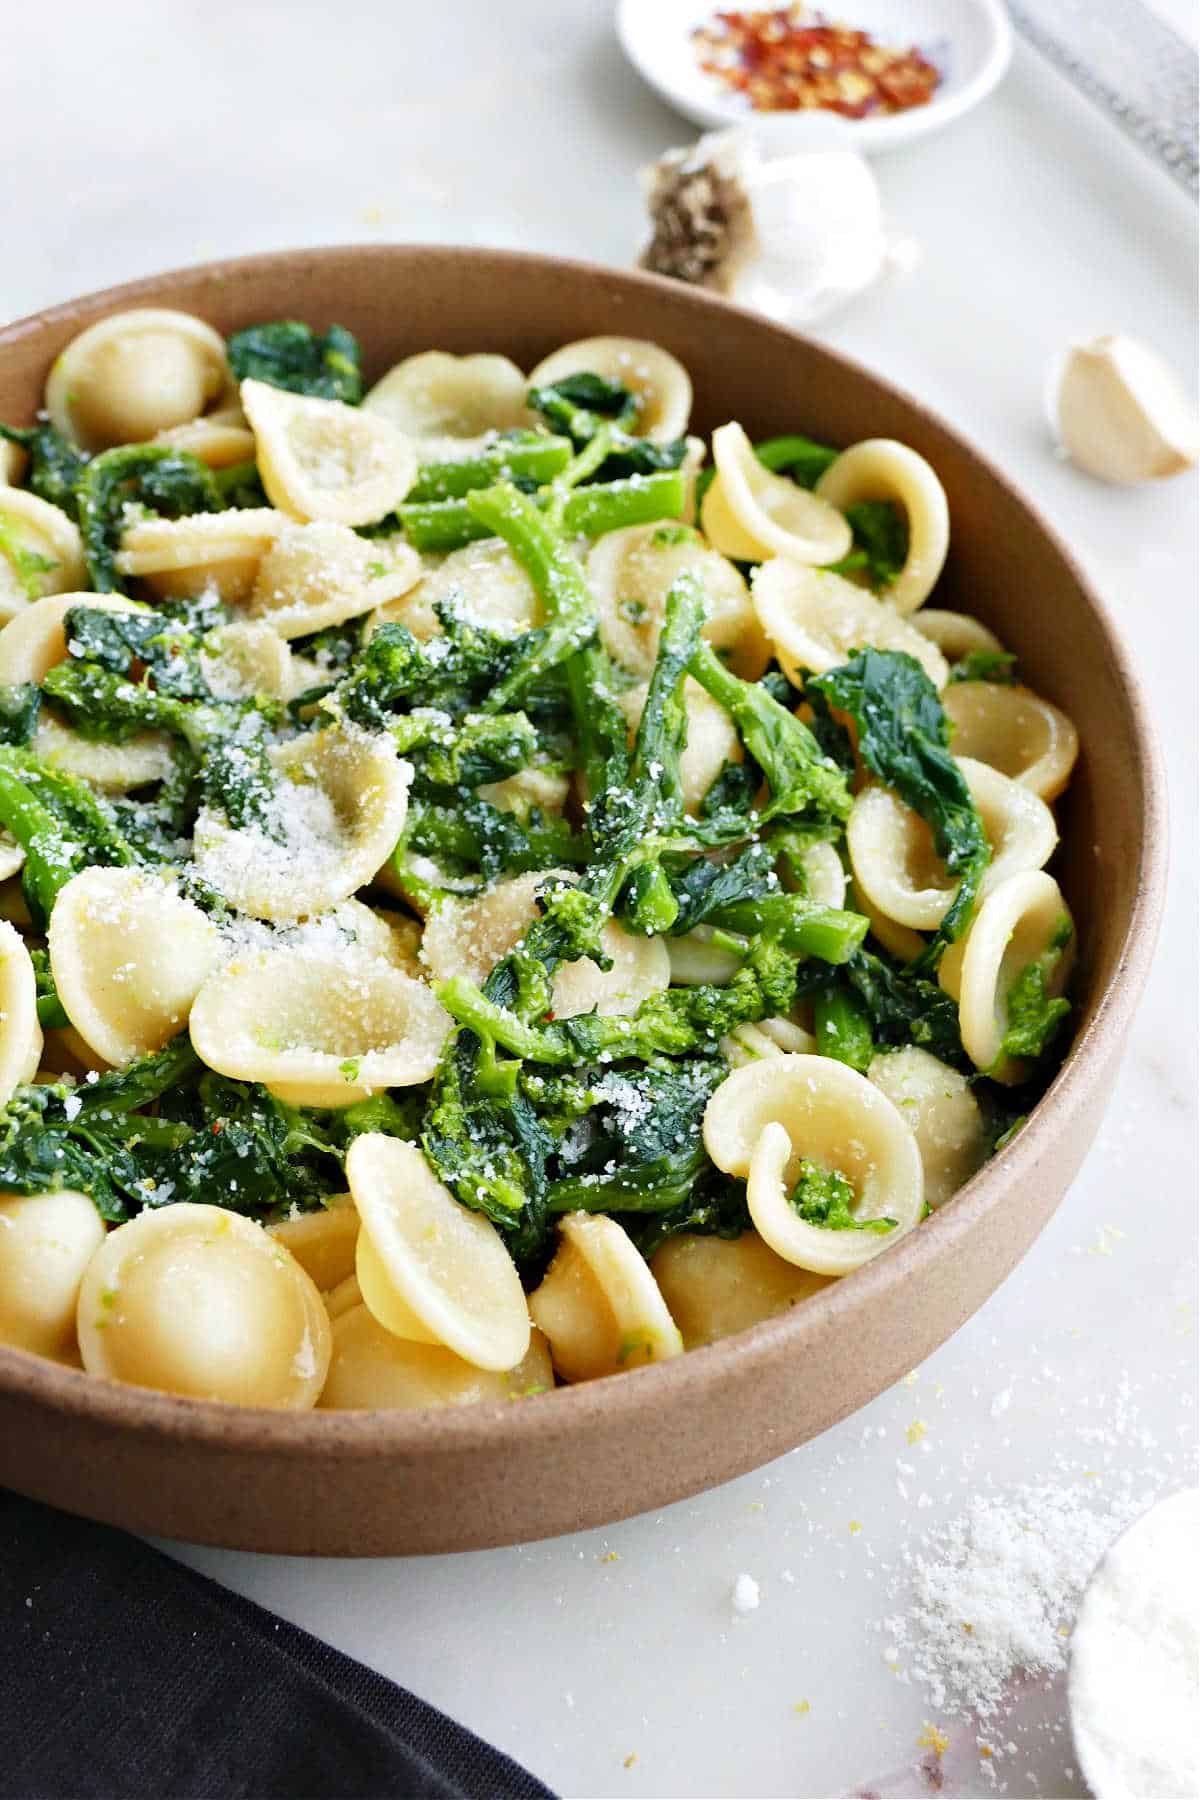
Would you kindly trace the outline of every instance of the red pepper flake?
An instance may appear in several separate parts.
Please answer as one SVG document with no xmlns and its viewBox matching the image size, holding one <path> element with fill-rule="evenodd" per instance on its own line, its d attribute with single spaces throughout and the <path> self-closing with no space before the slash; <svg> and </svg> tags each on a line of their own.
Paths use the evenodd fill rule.
<svg viewBox="0 0 1200 1800">
<path fill-rule="evenodd" d="M 901 50 L 880 45 L 867 32 L 832 22 L 800 3 L 779 9 L 717 12 L 709 23 L 692 31 L 699 66 L 734 92 L 744 95 L 754 111 L 826 110 L 856 119 L 905 111 L 929 103 L 941 79 L 937 68 L 915 47 Z"/>
</svg>

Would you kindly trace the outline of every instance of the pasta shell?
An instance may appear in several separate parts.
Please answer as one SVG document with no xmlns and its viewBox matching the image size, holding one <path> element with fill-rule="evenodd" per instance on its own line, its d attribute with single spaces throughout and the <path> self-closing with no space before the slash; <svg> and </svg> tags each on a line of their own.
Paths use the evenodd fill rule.
<svg viewBox="0 0 1200 1800">
<path fill-rule="evenodd" d="M 357 1409 L 419 1410 L 522 1399 L 554 1389 L 554 1374 L 545 1340 L 540 1332 L 532 1331 L 528 1353 L 514 1368 L 504 1371 L 485 1370 L 471 1364 L 444 1347 L 401 1339 L 381 1326 L 365 1306 L 360 1304 L 341 1314 L 333 1323 L 333 1352 L 329 1375 L 319 1405 L 325 1409 Z"/>
<path fill-rule="evenodd" d="M 774 557 L 755 572 L 751 589 L 759 621 L 788 679 L 800 687 L 805 673 L 824 673 L 845 663 L 854 652 L 865 647 L 906 652 L 919 662 L 932 682 L 940 689 L 950 673 L 942 653 L 907 620 L 885 603 L 829 570 L 809 568 L 783 557 Z"/>
<path fill-rule="evenodd" d="M 0 1106 L 6 1105 L 17 1087 L 32 1080 L 38 1067 L 43 1047 L 43 1036 L 37 1013 L 37 992 L 35 971 L 23 938 L 9 921 L 0 921 Z"/>
<path fill-rule="evenodd" d="M 769 649 L 757 620 L 745 579 L 731 563 L 692 532 L 677 541 L 679 529 L 652 524 L 609 532 L 595 542 L 587 561 L 588 582 L 596 602 L 601 638 L 607 650 L 627 672 L 646 680 L 653 671 L 669 590 L 681 573 L 695 574 L 704 590 L 706 616 L 701 635 L 716 648 L 727 651 L 733 670 L 747 680 L 758 680 L 769 661 Z"/>
<path fill-rule="evenodd" d="M 254 461 L 255 440 L 240 406 L 236 405 L 180 425 L 164 428 L 155 433 L 152 442 L 188 452 L 213 469 L 223 469 Z"/>
<path fill-rule="evenodd" d="M 828 1284 L 827 1279 L 799 1269 L 776 1254 L 754 1231 L 747 1231 L 735 1239 L 681 1233 L 669 1239 L 651 1260 L 650 1269 L 682 1336 L 685 1350 L 692 1350 L 736 1334 L 813 1296 Z"/>
<path fill-rule="evenodd" d="M 683 695 L 687 721 L 686 742 L 680 758 L 680 777 L 686 812 L 695 816 L 710 787 L 727 763 L 744 761 L 744 753 L 736 728 L 728 712 L 691 677 L 685 677 Z M 621 691 L 616 698 L 629 723 L 632 736 L 640 720 L 648 690 L 647 684 Z"/>
<path fill-rule="evenodd" d="M 571 871 L 537 871 L 498 881 L 482 894 L 467 901 L 448 900 L 435 907 L 425 925 L 420 957 L 437 981 L 463 976 L 480 986 L 498 962 L 513 949 L 537 916 L 536 895 L 547 879 L 575 880 Z M 611 920 L 605 925 L 601 943 L 613 966 L 606 971 L 588 957 L 561 967 L 554 980 L 552 1009 L 556 1019 L 570 1018 L 594 1010 L 605 1016 L 635 1012 L 644 999 L 667 988 L 670 978 L 670 960 L 662 939 L 635 937 Z"/>
<path fill-rule="evenodd" d="M 742 425 L 730 422 L 713 433 L 712 445 L 716 474 L 701 504 L 701 523 L 708 540 L 727 557 L 757 562 L 779 555 L 806 564 L 821 565 L 840 561 L 852 548 L 852 530 L 843 515 L 826 500 L 762 466 Z"/>
<path fill-rule="evenodd" d="M 479 798 L 501 810 L 525 819 L 535 809 L 545 815 L 561 815 L 570 792 L 570 778 L 566 775 L 532 765 L 498 782 L 482 784 L 477 790 Z"/>
<path fill-rule="evenodd" d="M 387 963 L 363 954 L 284 946 L 233 959 L 204 982 L 192 1008 L 190 1030 L 195 1051 L 208 1066 L 233 1079 L 261 1082 L 290 1105 L 321 1107 L 344 1107 L 389 1087 L 411 1086 L 429 1079 L 435 1071 L 451 1022 L 428 987 Z"/>
<path fill-rule="evenodd" d="M 915 628 L 937 646 L 948 661 L 954 662 L 974 653 L 998 654 L 1003 652 L 1004 647 L 998 637 L 973 616 L 953 611 L 923 607 L 910 619 Z"/>
<path fill-rule="evenodd" d="M 889 918 L 873 905 L 856 883 L 851 882 L 850 887 L 851 908 L 868 918 L 871 933 L 890 954 L 902 963 L 909 962 L 920 956 L 925 949 L 927 940 L 917 932 Z"/>
<path fill-rule="evenodd" d="M 167 309 L 133 309 L 103 319 L 76 337 L 56 359 L 46 383 L 45 404 L 52 423 L 59 431 L 91 453 L 122 444 L 149 442 L 159 431 L 194 421 L 216 401 L 233 391 L 223 340 L 214 329 L 193 315 Z"/>
<path fill-rule="evenodd" d="M 377 1320 L 395 1335 L 443 1345 L 478 1368 L 499 1371 L 515 1368 L 529 1352 L 530 1322 L 524 1294 L 514 1265 L 495 1227 L 485 1217 L 462 1206 L 434 1175 L 419 1147 L 379 1133 L 366 1133 L 354 1139 L 346 1158 L 347 1177 L 363 1224 L 357 1251 L 357 1272 L 365 1304 Z"/>
<path fill-rule="evenodd" d="M 203 658 L 202 669 L 206 683 L 217 698 L 229 701 L 265 696 L 279 700 L 290 698 L 297 687 L 293 659 L 287 643 L 265 622 L 250 620 L 222 625 L 205 634 L 201 644 Z"/>
<path fill-rule="evenodd" d="M 936 852 L 929 826 L 889 788 L 870 784 L 856 796 L 847 825 L 847 842 L 857 889 L 886 917 L 915 930 L 933 930 L 941 923 L 957 889 Z M 993 857 L 980 882 L 979 893 L 984 896 L 1013 873 L 1043 866 L 1057 845 L 1057 831 L 1051 811 L 1035 794 L 987 765 L 968 758 L 956 758 L 979 812 Z"/>
<path fill-rule="evenodd" d="M 107 1233 L 92 1199 L 73 1191 L 64 1190 L 25 1196 L 0 1195 L 0 1342 L 62 1361 L 77 1361 L 76 1308 L 80 1286 L 88 1263 Z"/>
<path fill-rule="evenodd" d="M 515 364 L 502 355 L 477 353 L 460 356 L 433 349 L 401 360 L 368 393 L 362 402 L 363 410 L 379 415 L 418 444 L 424 460 L 448 460 L 476 452 L 491 433 L 521 427 L 526 423 L 525 404 L 526 378 Z"/>
<path fill-rule="evenodd" d="M 331 1343 L 329 1320 L 317 1289 L 298 1262 L 260 1224 L 220 1206 L 180 1202 L 145 1211 L 107 1235 L 87 1266 L 78 1298 L 77 1329 L 84 1368 L 91 1374 L 195 1398 L 304 1411 L 315 1405 L 328 1371 Z"/>
<path fill-rule="evenodd" d="M 905 564 L 887 590 L 887 601 L 901 614 L 909 614 L 922 605 L 941 575 L 949 544 L 949 511 L 943 487 L 930 465 L 910 447 L 892 439 L 868 439 L 845 449 L 819 478 L 814 492 L 843 512 L 862 501 L 888 501 L 900 509 L 907 519 L 909 544 Z"/>
<path fill-rule="evenodd" d="M 158 1050 L 185 1027 L 193 1000 L 221 956 L 220 934 L 203 912 L 160 878 L 137 869 L 93 867 L 70 879 L 58 894 L 48 927 L 50 964 L 58 994 L 74 1028 L 100 1057 L 115 1067 Z"/>
<path fill-rule="evenodd" d="M 436 568 L 429 569 L 399 607 L 389 608 L 388 616 L 407 625 L 423 641 L 442 632 L 434 603 L 451 602 L 468 622 L 507 637 L 516 636 L 544 623 L 544 611 L 533 582 L 503 540 L 493 538 L 476 541 L 448 554 Z"/>
<path fill-rule="evenodd" d="M 747 1179 L 747 1202 L 754 1225 L 765 1242 L 788 1262 L 819 1275 L 843 1276 L 881 1252 L 920 1221 L 923 1199 L 923 1172 L 916 1142 L 895 1105 L 855 1069 L 830 1057 L 786 1053 L 736 1070 L 713 1092 L 704 1114 L 703 1137 L 710 1159 L 726 1173 Z M 852 1229 L 830 1230 L 802 1219 L 789 1200 L 801 1158 L 841 1173 L 855 1189 L 855 1216 L 865 1221 L 887 1216 L 897 1223 L 888 1233 Z"/>
<path fill-rule="evenodd" d="M 45 596 L 77 590 L 85 575 L 82 541 L 77 526 L 57 507 L 24 490 L 0 485 L 0 623 L 20 613 Z"/>
<path fill-rule="evenodd" d="M 124 741 L 110 743 L 86 738 L 44 708 L 39 717 L 31 749 L 41 763 L 84 780 L 103 793 L 122 794 L 168 778 L 175 766 L 171 739 L 167 734 L 155 731 L 143 731 Z"/>
<path fill-rule="evenodd" d="M 386 539 L 366 540 L 343 524 L 321 521 L 305 524 L 286 523 L 262 556 L 250 598 L 249 616 L 265 620 L 284 639 L 304 636 L 369 612 L 406 592 L 420 578 L 420 558 L 410 545 Z"/>
<path fill-rule="evenodd" d="M 727 948 L 712 942 L 713 932 L 712 927 L 700 926 L 683 935 L 665 939 L 669 958 L 672 986 L 728 985 L 745 959 Z"/>
<path fill-rule="evenodd" d="M 151 518 L 134 521 L 124 529 L 115 562 L 119 573 L 145 581 L 163 597 L 190 597 L 212 587 L 224 602 L 239 603 L 251 592 L 264 554 L 289 522 L 285 514 L 269 508 L 245 508 L 191 515 L 177 519 Z"/>
<path fill-rule="evenodd" d="M 559 1246 L 541 1285 L 530 1295 L 529 1308 L 535 1324 L 547 1335 L 555 1371 L 567 1382 L 591 1380 L 681 1355 L 684 1342 L 649 1268 L 622 1227 L 606 1215 L 575 1212 L 559 1220 Z"/>
<path fill-rule="evenodd" d="M 868 1078 L 892 1100 L 915 1137 L 923 1166 L 925 1200 L 935 1210 L 946 1202 L 981 1168 L 990 1152 L 981 1111 L 966 1077 L 915 1044 L 875 1055 L 868 1069 Z"/>
<path fill-rule="evenodd" d="M 952 726 L 955 755 L 989 764 L 1049 804 L 1065 790 L 1078 756 L 1079 742 L 1076 727 L 1065 713 L 1025 687 L 978 681 L 952 683 L 943 693 L 943 706 Z"/>
<path fill-rule="evenodd" d="M 323 1295 L 330 1320 L 334 1322 L 344 1314 L 354 1309 L 362 1306 L 362 1297 L 356 1274 L 352 1272 L 333 1288 Z"/>
<path fill-rule="evenodd" d="M 322 1291 L 333 1289 L 354 1275 L 356 1243 L 361 1222 L 349 1194 L 335 1197 L 319 1208 L 290 1217 L 267 1227 L 271 1236 L 285 1247 Z"/>
<path fill-rule="evenodd" d="M 394 849 L 404 828 L 412 767 L 400 758 L 390 737 L 331 727 L 292 740 L 269 751 L 278 779 L 273 836 L 257 825 L 235 827 L 214 807 L 200 809 L 193 839 L 198 872 L 238 910 L 258 918 L 287 923 L 326 911 L 367 884 Z"/>
<path fill-rule="evenodd" d="M 759 1061 L 794 1054 L 816 1054 L 816 1040 L 813 1034 L 791 1019 L 779 1017 L 755 1022 L 744 1022 L 720 1040 L 721 1053 L 733 1067 L 740 1068 Z"/>
<path fill-rule="evenodd" d="M 995 1080 L 1008 1085 L 1017 1084 L 1029 1074 L 1028 1062 L 1003 1055 L 1003 1040 L 1008 1028 L 1008 993 L 1023 969 L 1046 953 L 1063 921 L 1072 918 L 1056 881 L 1041 870 L 1016 873 L 994 889 L 981 904 L 966 935 L 945 954 L 938 972 L 942 986 L 958 999 L 960 1029 L 964 1048 L 974 1064 Z M 1046 977 L 1046 993 L 1053 998 L 1061 994 L 1069 980 L 1075 957 L 1075 939 L 1073 935 Z"/>
<path fill-rule="evenodd" d="M 380 415 L 338 402 L 293 394 L 252 379 L 241 383 L 242 404 L 255 436 L 260 479 L 272 505 L 301 523 L 324 520 L 352 527 L 378 522 L 404 498 L 417 473 L 417 459 L 412 444 Z"/>
<path fill-rule="evenodd" d="M 528 377 L 529 388 L 546 387 L 577 373 L 588 372 L 618 381 L 638 399 L 639 411 L 631 431 L 654 442 L 670 442 L 686 434 L 692 405 L 692 383 L 684 366 L 663 347 L 648 341 L 616 336 L 601 336 L 575 341 L 559 348 L 541 361 Z"/>
</svg>

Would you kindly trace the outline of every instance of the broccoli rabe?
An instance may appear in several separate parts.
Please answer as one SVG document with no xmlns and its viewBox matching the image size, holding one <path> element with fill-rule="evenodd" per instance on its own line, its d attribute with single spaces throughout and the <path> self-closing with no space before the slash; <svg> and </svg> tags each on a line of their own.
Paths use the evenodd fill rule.
<svg viewBox="0 0 1200 1800">
<path fill-rule="evenodd" d="M 904 653 L 865 649 L 840 668 L 813 678 L 808 685 L 855 721 L 859 753 L 867 768 L 925 820 L 949 875 L 958 877 L 957 890 L 936 933 L 917 962 L 922 971 L 935 968 L 945 947 L 963 934 L 972 916 L 980 881 L 992 854 L 977 807 L 959 766 L 949 751 L 949 726 L 934 686 L 916 659 Z"/>
<path fill-rule="evenodd" d="M 282 320 L 255 325 L 233 334 L 227 341 L 227 354 L 231 370 L 238 382 L 251 378 L 294 393 L 356 405 L 364 394 L 359 343 L 349 331 L 334 323 L 323 336 L 298 321 Z"/>
<path fill-rule="evenodd" d="M 855 1195 L 853 1186 L 839 1170 L 826 1168 L 806 1158 L 801 1160 L 797 1181 L 789 1199 L 793 1208 L 806 1223 L 834 1231 L 852 1229 L 883 1233 L 894 1229 L 896 1221 L 889 1218 L 857 1219 L 851 1210 Z"/>
</svg>

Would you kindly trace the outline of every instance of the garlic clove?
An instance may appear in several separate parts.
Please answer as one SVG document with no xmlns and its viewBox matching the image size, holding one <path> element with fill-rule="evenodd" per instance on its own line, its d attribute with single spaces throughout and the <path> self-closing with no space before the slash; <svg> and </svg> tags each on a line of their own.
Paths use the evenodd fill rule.
<svg viewBox="0 0 1200 1800">
<path fill-rule="evenodd" d="M 892 260 L 878 187 L 867 163 L 852 150 L 820 149 L 778 156 L 765 155 L 752 133 L 736 129 L 708 135 L 689 149 L 668 151 L 642 178 L 654 234 L 639 261 L 652 271 L 711 288 L 784 324 L 797 324 L 819 317 L 877 280 Z"/>
<path fill-rule="evenodd" d="M 1123 335 L 1104 335 L 1089 343 L 1072 346 L 1053 381 L 1050 402 L 1051 423 L 1071 460 L 1087 473 L 1114 484 L 1133 484 L 1178 474 L 1200 459 L 1200 422 L 1169 365 L 1153 351 L 1136 340 Z"/>
</svg>

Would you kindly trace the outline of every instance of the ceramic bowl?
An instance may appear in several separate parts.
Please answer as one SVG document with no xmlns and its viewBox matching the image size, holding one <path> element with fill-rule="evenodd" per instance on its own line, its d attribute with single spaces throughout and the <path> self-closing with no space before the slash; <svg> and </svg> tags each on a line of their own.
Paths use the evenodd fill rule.
<svg viewBox="0 0 1200 1800">
<path fill-rule="evenodd" d="M 139 1531 L 265 1551 L 354 1555 L 442 1551 L 503 1544 L 590 1527 L 676 1500 L 758 1466 L 823 1431 L 884 1390 L 952 1334 L 1007 1277 L 1054 1211 L 1096 1133 L 1153 951 L 1167 867 L 1164 786 L 1146 705 L 1112 621 L 1070 557 L 1022 497 L 975 450 L 914 401 L 845 358 L 704 294 L 660 279 L 532 255 L 453 248 L 392 246 L 278 253 L 163 275 L 58 307 L 0 331 L 0 419 L 32 419 L 53 357 L 87 324 L 129 306 L 190 309 L 224 331 L 280 315 L 348 326 L 364 344 L 372 379 L 403 355 L 427 348 L 504 351 L 528 369 L 554 345 L 596 333 L 654 338 L 681 358 L 694 378 L 698 430 L 738 417 L 756 438 L 796 429 L 837 444 L 893 435 L 916 447 L 938 471 L 949 497 L 953 542 L 938 602 L 978 614 L 1018 655 L 1027 680 L 1077 721 L 1083 750 L 1065 805 L 1056 870 L 1080 927 L 1077 1032 L 1063 1069 L 1023 1130 L 956 1198 L 888 1253 L 781 1317 L 678 1359 L 524 1402 L 421 1413 L 283 1413 L 201 1403 L 100 1380 L 13 1349 L 0 1349 L 0 1482 L 68 1509 Z"/>
</svg>

